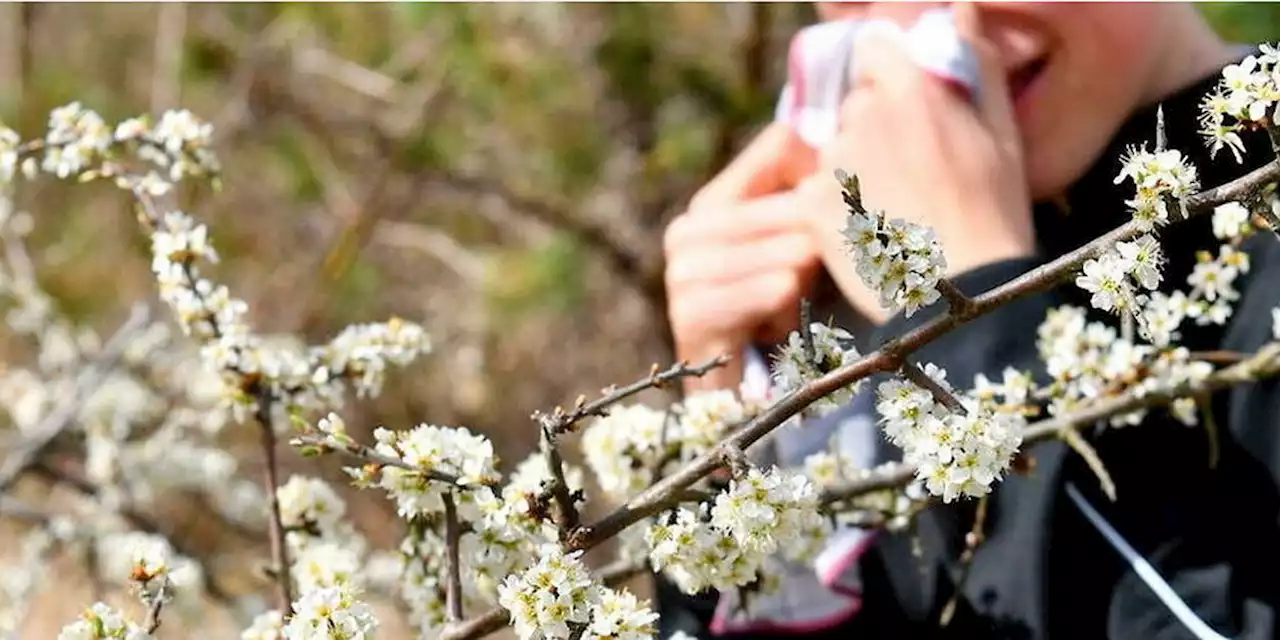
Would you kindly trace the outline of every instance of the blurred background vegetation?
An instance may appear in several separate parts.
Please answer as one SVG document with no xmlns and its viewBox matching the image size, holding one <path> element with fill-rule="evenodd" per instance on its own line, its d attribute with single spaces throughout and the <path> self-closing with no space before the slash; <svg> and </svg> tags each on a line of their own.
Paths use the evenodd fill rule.
<svg viewBox="0 0 1280 640">
<path fill-rule="evenodd" d="M 191 207 L 209 225 L 224 259 L 215 274 L 250 303 L 257 327 L 322 340 L 350 322 L 397 315 L 423 322 L 436 338 L 436 354 L 404 375 L 393 375 L 385 394 L 348 412 L 349 423 L 407 427 L 422 421 L 469 426 L 491 436 L 507 464 L 520 460 L 537 440 L 528 414 L 636 377 L 670 357 L 661 284 L 660 237 L 665 223 L 772 113 L 789 37 L 814 17 L 809 4 L 163 4 L 68 5 L 31 3 L 0 5 L 0 119 L 28 136 L 39 132 L 50 109 L 77 99 L 111 119 L 182 106 L 213 122 L 227 188 Z M 106 188 L 46 184 L 23 193 L 23 204 L 37 216 L 33 243 L 47 287 L 68 314 L 106 330 L 124 316 L 129 301 L 154 295 L 145 246 L 130 219 L 127 200 Z M 1200 6 L 1228 38 L 1252 42 L 1280 38 L 1280 5 L 1225 2 Z M 383 525 L 387 504 L 366 498 L 351 504 L 376 544 L 395 544 L 399 532 Z M 181 527 L 191 547 L 212 553 L 229 545 L 211 524 Z M 82 600 L 52 605 L 61 621 L 73 617 Z M 314 469 L 290 454 L 290 469 Z"/>
</svg>

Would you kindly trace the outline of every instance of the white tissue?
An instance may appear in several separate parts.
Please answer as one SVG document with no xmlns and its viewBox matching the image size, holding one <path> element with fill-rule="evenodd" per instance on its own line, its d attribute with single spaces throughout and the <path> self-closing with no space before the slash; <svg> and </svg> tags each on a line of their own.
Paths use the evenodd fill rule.
<svg viewBox="0 0 1280 640">
<path fill-rule="evenodd" d="M 806 144 L 818 148 L 834 137 L 838 130 L 840 104 L 854 81 L 853 48 L 858 36 L 868 30 L 884 31 L 903 38 L 915 62 L 928 71 L 961 84 L 975 97 L 978 88 L 979 68 L 971 47 L 959 36 L 951 9 L 941 8 L 924 11 L 911 28 L 905 30 L 889 20 L 848 20 L 824 22 L 802 29 L 793 39 L 789 53 L 788 78 L 777 105 L 775 119 L 790 124 Z"/>
</svg>

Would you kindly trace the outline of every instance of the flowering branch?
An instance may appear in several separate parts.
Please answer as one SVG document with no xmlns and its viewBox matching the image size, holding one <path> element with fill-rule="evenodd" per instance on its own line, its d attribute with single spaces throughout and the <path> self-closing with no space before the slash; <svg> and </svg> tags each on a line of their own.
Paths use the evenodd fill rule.
<svg viewBox="0 0 1280 640">
<path fill-rule="evenodd" d="M 279 485 L 274 414 L 287 412 L 305 427 L 293 442 L 309 454 L 339 452 L 366 463 L 348 470 L 358 487 L 384 489 L 410 527 L 397 555 L 398 589 L 422 635 L 458 639 L 480 636 L 509 621 L 522 640 L 651 636 L 657 614 L 583 563 L 583 553 L 616 535 L 624 562 L 619 575 L 647 566 L 669 576 L 686 593 L 712 589 L 746 595 L 766 586 L 771 561 L 808 562 L 834 527 L 853 521 L 897 530 L 934 499 L 981 498 L 956 581 L 962 585 L 981 539 L 991 486 L 1017 465 L 1019 449 L 1050 438 L 1064 439 L 1091 465 L 1109 495 L 1116 490 L 1095 451 L 1076 430 L 1091 423 L 1137 424 L 1151 407 L 1167 404 L 1174 419 L 1195 425 L 1195 406 L 1219 387 L 1277 374 L 1280 369 L 1280 341 L 1252 355 L 1218 359 L 1220 371 L 1171 342 L 1188 317 L 1200 325 L 1225 324 L 1239 295 L 1231 282 L 1250 265 L 1240 243 L 1260 225 L 1255 214 L 1280 176 L 1280 159 L 1221 187 L 1200 191 L 1195 169 L 1167 145 L 1161 113 L 1155 154 L 1138 147 L 1127 152 L 1117 183 L 1133 179 L 1132 221 L 1060 258 L 971 298 L 946 279 L 942 247 L 931 229 L 864 209 L 856 179 L 841 176 L 850 213 L 845 233 L 860 276 L 888 307 L 908 317 L 946 297 L 944 312 L 862 356 L 847 332 L 810 322 L 808 303 L 802 306 L 802 326 L 779 352 L 768 389 L 750 398 L 730 390 L 693 392 L 664 410 L 611 406 L 632 395 L 725 364 L 727 356 L 694 368 L 682 363 L 622 388 L 605 388 L 600 399 L 531 415 L 541 430 L 540 449 L 503 480 L 491 440 L 464 428 L 421 424 L 409 430 L 375 429 L 376 446 L 356 443 L 333 412 L 311 429 L 304 414 L 338 408 L 348 382 L 364 395 L 377 393 L 387 362 L 404 364 L 430 347 L 420 328 L 398 321 L 357 328 L 305 353 L 270 347 L 246 325 L 247 305 L 200 275 L 197 263 L 217 261 L 203 225 L 157 200 L 177 179 L 215 166 L 206 152 L 208 129 L 187 114 L 167 114 L 158 128 L 144 120 L 128 121 L 112 132 L 94 113 L 68 107 L 55 114 L 45 143 L 21 146 L 0 129 L 0 171 L 12 172 L 22 152 L 44 151 L 43 169 L 63 177 L 110 177 L 139 200 L 141 224 L 150 236 L 160 294 L 226 386 L 236 421 L 258 418 L 266 461 L 263 483 L 279 602 L 276 610 L 256 619 L 249 633 L 297 637 L 340 629 L 347 635 L 369 635 L 378 623 L 358 597 L 374 580 L 364 540 L 344 522 L 344 503 L 319 479 L 296 476 Z M 1036 335 L 1050 385 L 1040 388 L 1028 372 L 1006 369 L 998 382 L 979 374 L 970 390 L 913 355 L 934 340 L 1018 298 L 1049 289 L 1074 276 L 1098 309 L 1119 313 L 1122 334 L 1073 307 L 1054 309 Z M 829 451 L 808 456 L 801 471 L 754 466 L 749 448 L 798 416 L 820 416 L 848 402 L 869 375 L 893 374 L 875 390 L 886 439 L 903 450 L 903 462 L 860 471 Z M 1185 218 L 1214 210 L 1213 232 L 1224 241 L 1216 258 L 1206 253 L 1188 279 L 1189 291 L 1159 292 L 1164 255 L 1155 234 L 1175 208 Z M 593 523 L 581 523 L 583 473 L 562 458 L 558 439 L 592 416 L 599 419 L 582 433 L 583 453 L 602 493 L 622 504 Z M 1216 114 L 1203 122 L 1219 145 L 1241 146 L 1233 136 L 1257 106 L 1223 98 L 1205 102 Z M 153 588 L 169 577 L 168 547 L 148 539 L 135 554 L 134 580 Z M 1237 92 L 1272 79 L 1244 66 L 1224 73 L 1227 89 Z M 123 149 L 165 169 L 170 177 L 128 173 L 118 152 Z M 931 498 L 893 490 L 916 480 Z M 85 619 L 99 626 L 112 612 L 104 606 Z M 734 472 L 726 487 L 710 475 L 726 466 Z M 1266 50 L 1267 67 L 1280 62 L 1280 50 Z M 1047 405 L 1051 418 L 1029 423 Z M 943 625 L 954 613 L 954 599 L 944 610 Z M 1274 92 L 1258 91 L 1268 109 Z M 467 621 L 463 615 L 498 605 Z"/>
<path fill-rule="evenodd" d="M 432 481 L 464 488 L 469 486 L 455 475 L 436 470 L 425 470 L 399 458 L 384 454 L 371 447 L 357 442 L 344 434 L 337 437 L 331 434 L 303 433 L 292 438 L 289 444 L 301 448 L 303 456 L 332 452 L 336 451 L 352 458 L 365 461 L 377 467 L 393 467 L 420 474 L 425 478 Z"/>
<path fill-rule="evenodd" d="M 1140 409 L 1165 406 L 1180 398 L 1193 397 L 1211 393 L 1224 388 L 1280 373 L 1280 343 L 1268 343 L 1259 351 L 1234 365 L 1217 371 L 1199 382 L 1187 382 L 1172 388 L 1154 391 L 1132 391 L 1121 395 L 1100 399 L 1069 413 L 1033 423 L 1024 433 L 1023 442 L 1028 445 L 1060 437 L 1063 432 L 1092 426 L 1113 416 L 1125 414 Z M 824 492 L 823 503 L 843 501 L 866 494 L 907 485 L 914 479 L 917 469 L 911 465 L 890 463 L 869 472 L 863 477 Z"/>
<path fill-rule="evenodd" d="M 893 340 L 851 364 L 810 382 L 771 405 L 724 442 L 722 446 L 747 448 L 811 404 L 832 393 L 876 373 L 893 371 L 901 367 L 907 356 L 965 323 L 1021 297 L 1046 290 L 1078 271 L 1084 263 L 1108 250 L 1118 242 L 1135 238 L 1146 230 L 1140 222 L 1132 221 L 1051 262 L 1033 269 L 972 299 L 973 304 L 962 314 L 948 312 Z M 718 448 L 701 456 L 683 468 L 642 492 L 596 523 L 579 529 L 569 542 L 572 548 L 590 548 L 615 535 L 632 524 L 662 511 L 671 493 L 689 487 L 713 471 L 726 452 Z M 1243 199 L 1280 179 L 1280 160 L 1273 161 L 1231 182 L 1190 196 L 1186 202 L 1188 217 L 1203 214 L 1222 204 Z M 913 477 L 914 469 L 895 471 L 892 480 L 880 477 L 864 480 L 865 486 L 901 486 Z M 1032 442 L 1032 432 L 1027 432 L 1023 441 Z M 1039 440 L 1057 434 L 1053 431 L 1041 435 Z"/>
</svg>

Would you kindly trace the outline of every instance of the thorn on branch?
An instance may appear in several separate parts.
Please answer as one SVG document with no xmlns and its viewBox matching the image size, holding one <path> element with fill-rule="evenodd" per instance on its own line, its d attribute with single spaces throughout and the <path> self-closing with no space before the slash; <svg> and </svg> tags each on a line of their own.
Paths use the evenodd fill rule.
<svg viewBox="0 0 1280 640">
<path fill-rule="evenodd" d="M 968 415 L 968 411 L 955 395 L 941 385 L 913 363 L 904 362 L 900 368 L 903 377 L 918 386 L 930 392 L 936 401 L 952 411 L 961 415 Z"/>
<path fill-rule="evenodd" d="M 946 299 L 949 305 L 951 314 L 958 317 L 965 317 L 973 311 L 973 300 L 965 294 L 947 278 L 940 278 L 936 285 L 940 294 Z"/>
</svg>

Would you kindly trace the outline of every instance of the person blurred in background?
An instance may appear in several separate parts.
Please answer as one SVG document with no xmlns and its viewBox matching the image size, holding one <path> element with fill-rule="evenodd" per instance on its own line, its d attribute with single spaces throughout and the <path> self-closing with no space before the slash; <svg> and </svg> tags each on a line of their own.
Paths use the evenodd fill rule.
<svg viewBox="0 0 1280 640">
<path fill-rule="evenodd" d="M 868 207 L 933 228 L 945 251 L 949 278 L 970 296 L 997 286 L 1126 222 L 1133 186 L 1113 184 L 1126 146 L 1154 141 L 1157 105 L 1162 105 L 1169 144 L 1190 157 L 1206 187 L 1223 183 L 1275 157 L 1264 133 L 1243 140 L 1249 152 L 1241 165 L 1228 152 L 1211 159 L 1196 122 L 1202 98 L 1214 90 L 1223 68 L 1256 51 L 1222 42 L 1191 4 L 980 3 L 955 5 L 957 29 L 977 54 L 981 70 L 976 101 L 915 66 L 898 41 L 869 34 L 853 48 L 857 79 L 840 108 L 840 133 L 824 148 L 810 148 L 785 122 L 768 125 L 723 172 L 697 193 L 665 235 L 669 316 L 679 359 L 699 362 L 721 354 L 736 356 L 732 365 L 689 383 L 687 389 L 737 388 L 743 376 L 741 353 L 751 345 L 772 345 L 797 328 L 799 303 L 823 276 L 835 282 L 846 306 L 872 322 L 872 347 L 944 313 L 941 302 L 908 318 L 889 316 L 857 275 L 840 233 L 848 213 L 833 171 L 858 175 Z M 1221 443 L 1218 464 L 1210 466 L 1205 429 L 1186 429 L 1154 411 L 1142 425 L 1091 437 L 1115 482 L 1119 500 L 1110 503 L 1086 465 L 1059 441 L 1034 447 L 1035 473 L 1005 478 L 991 497 L 984 543 L 962 587 L 952 622 L 939 626 L 940 612 L 956 591 L 955 565 L 973 520 L 973 501 L 931 508 L 919 518 L 920 556 L 904 536 L 878 535 L 858 562 L 860 596 L 847 614 L 824 625 L 772 623 L 724 637 L 1193 638 L 1280 638 L 1276 617 L 1280 586 L 1277 418 L 1280 400 L 1273 384 L 1260 383 L 1223 392 L 1214 405 Z M 915 358 L 947 369 L 949 382 L 964 387 L 980 372 L 996 379 L 1007 365 L 1044 374 L 1036 351 L 1036 328 L 1049 309 L 1066 303 L 1089 308 L 1087 294 L 1068 286 L 1027 297 L 979 318 L 918 351 Z M 1272 338 L 1270 309 L 1277 306 L 1280 248 L 1268 233 L 1244 245 L 1253 262 L 1235 315 L 1226 326 L 1184 329 L 1182 343 L 1193 351 L 1223 349 L 1250 353 Z M 1217 250 L 1207 215 L 1162 231 L 1166 283 L 1179 287 L 1194 266 L 1196 249 Z M 659 598 L 664 637 L 678 630 L 709 638 L 714 594 L 688 598 L 660 580 Z M 885 18 L 908 27 L 930 3 L 818 3 L 822 20 Z M 1154 565 L 1158 577 L 1138 573 L 1118 549 L 1128 544 Z M 878 437 L 870 441 L 876 463 L 894 459 L 896 453 Z M 1077 489 L 1086 507 L 1066 495 Z"/>
</svg>

